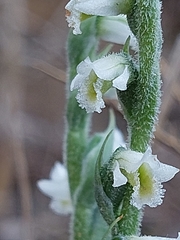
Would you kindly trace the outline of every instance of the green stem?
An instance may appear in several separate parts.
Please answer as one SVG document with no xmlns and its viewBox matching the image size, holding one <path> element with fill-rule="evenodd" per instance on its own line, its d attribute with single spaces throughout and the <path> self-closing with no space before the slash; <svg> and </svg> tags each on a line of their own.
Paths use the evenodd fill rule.
<svg viewBox="0 0 180 240">
<path fill-rule="evenodd" d="M 105 234 L 104 235 L 102 239 L 102 240 L 106 240 L 109 234 L 112 229 L 123 217 L 123 215 L 122 215 L 118 217 L 112 222 L 112 223 L 109 227 Z"/>
<path fill-rule="evenodd" d="M 159 65 L 161 49 L 162 40 L 160 20 L 160 11 L 161 5 L 159 0 L 136 0 L 132 12 L 128 16 L 128 20 L 130 27 L 137 39 L 139 47 L 138 60 L 137 58 L 138 66 L 138 76 L 130 83 L 127 91 L 123 92 L 118 91 L 119 98 L 122 103 L 125 115 L 128 122 L 128 128 L 130 140 L 130 148 L 137 151 L 144 152 L 153 136 L 154 125 L 157 121 L 157 116 L 159 112 L 160 98 L 160 86 L 161 86 Z"/>
</svg>

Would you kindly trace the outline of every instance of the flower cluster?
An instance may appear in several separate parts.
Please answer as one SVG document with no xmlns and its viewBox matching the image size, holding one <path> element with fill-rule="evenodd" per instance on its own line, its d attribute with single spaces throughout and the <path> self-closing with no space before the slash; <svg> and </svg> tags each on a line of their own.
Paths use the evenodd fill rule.
<svg viewBox="0 0 180 240">
<path fill-rule="evenodd" d="M 71 91 L 78 88 L 78 93 L 76 97 L 77 101 L 78 101 L 81 108 L 85 108 L 88 113 L 96 111 L 96 112 L 100 113 L 102 108 L 106 107 L 102 98 L 102 93 L 104 93 L 112 86 L 120 90 L 127 90 L 127 84 L 130 74 L 128 64 L 126 59 L 122 55 L 118 54 L 112 54 L 92 62 L 88 56 L 83 62 L 81 62 L 77 67 L 77 73 L 78 73 L 72 81 L 71 86 L 70 85 Z"/>
<path fill-rule="evenodd" d="M 131 204 L 140 209 L 145 203 L 151 207 L 155 207 L 161 204 L 163 196 L 165 191 L 162 187 L 162 182 L 166 182 L 173 178 L 175 174 L 179 172 L 179 169 L 169 165 L 161 163 L 157 158 L 157 156 L 153 155 L 149 147 L 144 154 L 142 153 L 124 149 L 120 149 L 114 153 L 114 158 L 115 162 L 113 172 L 114 180 L 113 187 L 118 187 L 123 185 L 129 182 L 133 188 L 133 192 L 131 200 Z"/>
<path fill-rule="evenodd" d="M 72 202 L 71 201 L 69 185 L 68 180 L 68 175 L 67 170 L 61 163 L 57 162 L 56 162 L 50 173 L 50 180 L 44 179 L 38 181 L 37 184 L 38 188 L 46 195 L 52 199 L 50 203 L 50 207 L 55 213 L 60 214 L 69 214 L 73 212 Z"/>
</svg>

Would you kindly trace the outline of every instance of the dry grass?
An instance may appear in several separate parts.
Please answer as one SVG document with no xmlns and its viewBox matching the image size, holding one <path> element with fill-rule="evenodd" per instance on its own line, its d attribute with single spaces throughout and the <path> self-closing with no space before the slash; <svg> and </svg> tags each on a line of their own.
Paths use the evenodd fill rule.
<svg viewBox="0 0 180 240">
<path fill-rule="evenodd" d="M 62 161 L 62 152 L 64 125 L 65 93 L 65 73 L 66 63 L 65 48 L 68 29 L 64 17 L 64 6 L 67 1 L 57 0 L 50 1 L 44 0 L 0 0 L 0 34 L 1 38 L 0 45 L 1 61 L 0 70 L 0 94 L 0 133 L 0 224 L 0 240 L 63 240 L 68 239 L 68 217 L 55 216 L 48 208 L 49 200 L 36 189 L 36 181 L 41 178 L 48 178 L 50 170 L 56 160 Z M 163 96 L 159 125 L 155 134 L 156 138 L 154 142 L 154 152 L 158 154 L 160 160 L 167 163 L 171 163 L 180 168 L 179 156 L 180 152 L 180 109 L 180 96 L 179 92 L 180 70 L 180 41 L 174 33 L 175 42 L 168 41 L 168 34 L 165 34 L 165 55 L 162 60 Z M 180 213 L 180 202 L 178 193 L 180 177 L 178 175 L 173 181 L 166 185 L 167 190 L 167 197 L 164 204 L 155 210 L 146 210 L 143 226 L 143 230 L 146 234 L 167 235 L 174 236 L 179 229 Z M 118 125 L 124 133 L 126 132 L 125 123 L 117 105 L 116 101 L 110 101 L 106 103 L 115 109 Z M 94 121 L 96 130 L 102 130 L 101 127 L 106 125 L 108 115 L 106 111 L 101 115 L 95 115 Z M 168 11 L 164 5 L 165 11 L 164 19 L 172 26 L 168 17 Z M 179 2 L 173 1 L 174 5 Z M 168 0 L 165 1 L 168 6 Z"/>
</svg>

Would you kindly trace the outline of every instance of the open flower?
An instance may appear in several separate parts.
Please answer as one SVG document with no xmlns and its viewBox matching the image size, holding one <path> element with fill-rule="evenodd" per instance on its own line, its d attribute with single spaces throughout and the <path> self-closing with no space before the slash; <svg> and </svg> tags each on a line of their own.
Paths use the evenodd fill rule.
<svg viewBox="0 0 180 240">
<path fill-rule="evenodd" d="M 71 87 L 70 85 L 71 91 L 78 88 L 78 93 L 76 97 L 77 101 L 78 101 L 81 108 L 85 108 L 88 113 L 96 111 L 96 112 L 100 113 L 102 108 L 106 107 L 102 98 L 102 93 L 104 93 L 112 86 L 120 90 L 127 90 L 127 84 L 129 77 L 129 71 L 127 63 L 125 58 L 120 55 L 116 54 L 112 54 L 97 60 L 93 62 L 88 57 L 77 66 L 77 73 L 76 77 L 72 80 Z"/>
<path fill-rule="evenodd" d="M 110 0 L 112 1 L 106 0 L 70 0 L 66 6 L 65 5 L 66 12 L 67 10 L 66 15 L 67 21 L 70 27 L 74 28 L 73 34 L 80 34 L 81 32 L 80 27 L 81 19 L 83 18 L 83 14 L 87 15 L 98 16 L 116 16 L 120 14 L 125 14 L 130 10 L 131 6 L 131 0 L 124 2 L 124 0 Z"/>
<path fill-rule="evenodd" d="M 173 178 L 176 173 L 179 172 L 179 169 L 169 165 L 161 163 L 157 158 L 157 156 L 153 155 L 151 150 L 149 147 L 144 154 L 142 153 L 129 150 L 121 149 L 115 152 L 114 157 L 115 163 L 113 171 L 114 180 L 113 187 L 118 187 L 127 183 L 128 181 L 133 187 L 133 192 L 131 200 L 131 204 L 140 209 L 145 203 L 151 207 L 155 207 L 161 204 L 163 196 L 165 191 L 162 187 L 162 182 L 166 182 Z"/>
<path fill-rule="evenodd" d="M 60 214 L 68 214 L 72 213 L 73 209 L 70 194 L 70 192 L 68 180 L 68 174 L 66 168 L 61 163 L 57 162 L 56 162 L 50 173 L 50 180 L 43 179 L 38 181 L 37 184 L 38 188 L 46 195 L 52 199 L 50 203 L 50 207 L 55 213 Z"/>
</svg>

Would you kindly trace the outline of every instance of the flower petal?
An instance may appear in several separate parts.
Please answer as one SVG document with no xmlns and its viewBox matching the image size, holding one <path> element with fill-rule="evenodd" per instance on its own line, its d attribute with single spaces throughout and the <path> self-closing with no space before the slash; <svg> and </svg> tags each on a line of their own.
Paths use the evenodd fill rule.
<svg viewBox="0 0 180 240">
<path fill-rule="evenodd" d="M 72 81 L 70 86 L 70 90 L 73 91 L 75 89 L 76 89 L 80 88 L 82 84 L 86 79 L 90 73 L 92 69 L 92 63 L 89 57 L 88 56 L 85 60 L 80 63 L 77 67 L 77 73 L 78 73 Z"/>
<path fill-rule="evenodd" d="M 112 1 L 106 0 L 85 0 L 87 1 L 80 0 L 74 5 L 75 9 L 79 11 L 88 15 L 106 16 L 112 16 L 117 15 L 119 14 L 119 10 L 117 6 L 118 6 L 119 2 L 119 0 L 110 0 Z"/>
<path fill-rule="evenodd" d="M 179 171 L 179 169 L 175 167 L 162 163 L 157 159 L 157 156 L 153 155 L 152 156 L 152 151 L 150 147 L 146 150 L 146 151 L 143 157 L 143 161 L 148 163 L 149 165 L 153 170 L 154 175 L 156 179 L 158 179 L 159 182 L 166 182 L 172 179 Z"/>
<path fill-rule="evenodd" d="M 85 79 L 85 77 L 83 75 L 77 74 L 73 80 L 72 81 L 70 86 L 70 90 L 72 91 L 81 87 L 82 84 Z"/>
<path fill-rule="evenodd" d="M 52 198 L 54 198 L 62 194 L 61 188 L 60 185 L 61 184 L 55 183 L 51 180 L 47 180 L 43 179 L 44 180 L 39 180 L 37 183 L 38 188 L 46 195 Z"/>
<path fill-rule="evenodd" d="M 129 79 L 130 74 L 127 66 L 126 66 L 123 72 L 120 76 L 113 80 L 113 87 L 114 87 L 122 91 L 126 90 L 127 88 L 127 83 Z"/>
<path fill-rule="evenodd" d="M 114 187 L 118 187 L 123 185 L 127 183 L 127 178 L 122 174 L 120 170 L 118 161 L 115 161 L 115 167 L 113 171 L 113 177 L 114 181 L 112 186 Z"/>
<path fill-rule="evenodd" d="M 107 80 L 112 80 L 119 76 L 119 75 L 123 73 L 124 69 L 124 65 L 126 61 L 122 56 L 116 54 L 112 54 L 97 60 L 93 62 L 93 69 L 96 74 L 100 79 Z"/>
<path fill-rule="evenodd" d="M 124 169 L 129 173 L 137 171 L 140 166 L 144 162 L 142 161 L 143 153 L 133 151 L 129 150 L 120 150 L 122 151 L 117 151 L 114 156 L 114 158 L 118 161 L 120 168 Z"/>
<path fill-rule="evenodd" d="M 64 165 L 59 162 L 55 162 L 54 167 L 51 169 L 49 177 L 54 181 L 58 181 L 60 182 L 65 180 L 68 181 L 68 175 L 67 170 Z"/>
<path fill-rule="evenodd" d="M 162 163 L 160 163 L 160 167 L 156 169 L 154 169 L 154 174 L 159 181 L 162 182 L 166 182 L 172 179 L 175 175 L 176 174 L 179 172 L 179 169 L 175 167 Z"/>
<path fill-rule="evenodd" d="M 63 201 L 59 199 L 55 200 L 53 200 L 49 203 L 51 204 L 49 205 L 52 210 L 57 214 L 61 214 L 65 215 L 70 214 L 73 212 L 73 209 L 71 201 L 65 200 Z"/>
<path fill-rule="evenodd" d="M 89 57 L 87 57 L 84 61 L 80 62 L 77 67 L 77 73 L 82 74 L 80 75 L 88 76 L 90 73 L 92 69 L 93 65 Z"/>
<path fill-rule="evenodd" d="M 97 25 L 98 29 L 98 33 L 102 40 L 107 41 L 114 43 L 120 44 L 124 44 L 129 35 L 130 37 L 131 35 L 130 43 L 130 47 L 131 45 L 132 49 L 136 49 L 137 48 L 137 44 L 136 40 L 129 27 L 125 15 L 117 15 L 119 16 L 103 17 L 99 17 L 98 20 Z"/>
</svg>

